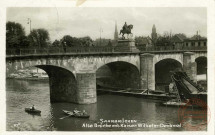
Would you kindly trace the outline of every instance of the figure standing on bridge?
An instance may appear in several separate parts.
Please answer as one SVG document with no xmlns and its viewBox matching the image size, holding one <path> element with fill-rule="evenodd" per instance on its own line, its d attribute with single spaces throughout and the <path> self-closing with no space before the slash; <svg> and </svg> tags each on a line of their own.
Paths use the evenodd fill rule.
<svg viewBox="0 0 215 135">
<path fill-rule="evenodd" d="M 63 43 L 63 47 L 65 54 L 66 52 L 66 47 L 67 45 L 65 40 Z"/>
</svg>

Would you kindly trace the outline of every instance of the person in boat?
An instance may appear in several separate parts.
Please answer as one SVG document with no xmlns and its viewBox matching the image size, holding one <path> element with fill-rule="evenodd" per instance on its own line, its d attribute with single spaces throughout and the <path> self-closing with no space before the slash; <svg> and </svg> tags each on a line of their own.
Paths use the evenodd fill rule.
<svg viewBox="0 0 215 135">
<path fill-rule="evenodd" d="M 31 110 L 35 110 L 35 106 L 33 105 L 32 104 Z"/>
<path fill-rule="evenodd" d="M 87 115 L 87 113 L 84 109 L 82 113 L 83 115 Z"/>
<path fill-rule="evenodd" d="M 77 114 L 81 111 L 76 110 L 78 109 L 76 107 L 73 111 L 74 114 Z"/>
</svg>

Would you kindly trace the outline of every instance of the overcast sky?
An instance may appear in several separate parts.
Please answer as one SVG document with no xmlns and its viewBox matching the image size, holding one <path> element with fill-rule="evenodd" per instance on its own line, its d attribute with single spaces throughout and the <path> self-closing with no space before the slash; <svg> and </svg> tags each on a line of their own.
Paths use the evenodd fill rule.
<svg viewBox="0 0 215 135">
<path fill-rule="evenodd" d="M 206 8 L 153 8 L 92 8 L 52 8 L 19 8 L 7 8 L 7 21 L 14 21 L 22 24 L 25 29 L 27 35 L 31 29 L 27 23 L 27 18 L 31 18 L 32 22 L 32 29 L 43 28 L 47 29 L 49 32 L 51 41 L 54 41 L 56 39 L 61 39 L 65 35 L 69 35 L 79 37 L 89 36 L 93 39 L 99 38 L 100 34 L 99 29 L 102 28 L 103 30 L 102 34 L 102 38 L 109 38 L 113 39 L 115 26 L 115 21 L 117 21 L 118 31 L 120 30 L 123 25 L 125 21 L 129 24 L 135 25 L 132 31 L 135 36 L 150 36 L 153 24 L 156 24 L 157 34 L 162 34 L 166 31 L 172 31 L 173 34 L 180 33 L 185 33 L 189 37 L 195 34 L 198 29 L 202 36 L 207 36 L 207 12 Z"/>
</svg>

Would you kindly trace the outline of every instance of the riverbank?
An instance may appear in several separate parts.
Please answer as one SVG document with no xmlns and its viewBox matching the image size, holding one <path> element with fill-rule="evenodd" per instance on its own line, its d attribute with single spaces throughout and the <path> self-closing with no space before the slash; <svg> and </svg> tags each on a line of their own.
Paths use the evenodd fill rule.
<svg viewBox="0 0 215 135">
<path fill-rule="evenodd" d="M 38 78 L 28 77 L 25 77 L 21 78 L 7 78 L 5 79 L 17 80 L 30 81 L 49 81 L 49 78 L 45 77 L 41 78 L 43 77 Z"/>
</svg>

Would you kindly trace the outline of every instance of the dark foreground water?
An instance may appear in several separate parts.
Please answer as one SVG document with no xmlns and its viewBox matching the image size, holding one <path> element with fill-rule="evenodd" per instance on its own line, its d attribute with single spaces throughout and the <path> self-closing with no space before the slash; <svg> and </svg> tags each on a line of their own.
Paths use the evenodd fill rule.
<svg viewBox="0 0 215 135">
<path fill-rule="evenodd" d="M 190 129 L 182 126 L 180 128 L 180 123 L 178 119 L 178 107 L 174 108 L 162 106 L 160 106 L 156 103 L 159 101 L 148 100 L 140 98 L 122 96 L 114 95 L 98 95 L 97 103 L 88 105 L 81 105 L 69 103 L 50 103 L 49 92 L 49 86 L 48 82 L 31 81 L 27 81 L 15 80 L 7 79 L 6 84 L 7 122 L 7 130 L 11 131 L 15 130 L 40 131 L 38 130 L 49 131 L 98 131 L 128 131 L 126 130 L 139 131 L 141 130 L 146 131 L 160 130 L 169 131 L 175 131 L 188 130 Z M 63 119 L 58 119 L 65 116 L 62 111 L 62 109 L 69 110 L 73 110 L 75 107 L 80 110 L 84 109 L 90 114 L 90 118 L 88 119 L 73 118 L 71 117 Z M 25 112 L 24 108 L 32 105 L 33 103 L 36 107 L 36 108 L 42 111 L 41 116 L 31 115 Z M 185 123 L 194 124 L 194 125 L 199 124 L 203 126 L 201 119 L 188 118 L 181 124 Z M 104 120 L 118 120 L 121 122 L 109 122 L 105 123 Z M 162 127 L 165 125 L 171 125 L 169 124 L 179 126 L 177 127 Z M 106 125 L 106 127 L 98 127 L 95 125 L 101 125 L 101 121 L 103 121 L 102 125 Z M 151 125 L 153 127 L 148 127 Z M 133 122 L 129 120 L 133 120 Z"/>
</svg>

